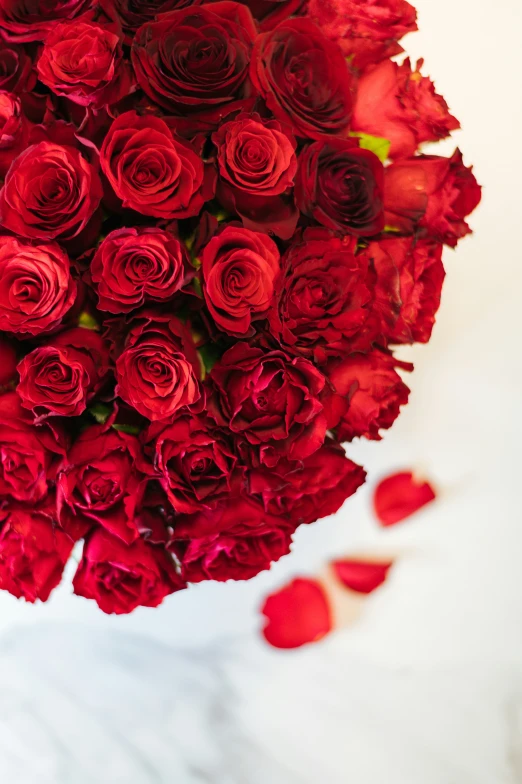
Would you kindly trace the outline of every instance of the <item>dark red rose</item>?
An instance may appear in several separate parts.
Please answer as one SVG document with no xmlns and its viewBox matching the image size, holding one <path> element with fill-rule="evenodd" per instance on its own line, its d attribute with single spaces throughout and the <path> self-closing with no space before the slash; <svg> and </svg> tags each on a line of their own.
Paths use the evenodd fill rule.
<svg viewBox="0 0 522 784">
<path fill-rule="evenodd" d="M 32 60 L 23 47 L 3 42 L 0 48 L 0 89 L 18 94 L 27 91 L 31 91 L 34 87 L 37 79 Z"/>
<path fill-rule="evenodd" d="M 17 391 L 25 408 L 32 410 L 35 415 L 39 417 L 50 415 L 79 416 L 85 409 L 88 403 L 98 391 L 105 378 L 109 367 L 107 343 L 97 333 L 87 329 L 77 328 L 61 333 L 27 355 L 18 366 L 20 381 L 17 387 Z"/>
<path fill-rule="evenodd" d="M 384 167 L 375 154 L 360 148 L 351 140 L 331 138 L 318 141 L 305 148 L 300 157 L 295 192 L 297 206 L 303 213 L 329 229 L 358 236 L 370 236 L 381 232 L 384 227 L 383 196 L 384 188 Z"/>
<path fill-rule="evenodd" d="M 0 330 L 16 333 L 23 337 L 44 333 L 57 327 L 73 304 L 76 296 L 76 285 L 71 277 L 69 259 L 59 246 L 53 243 L 42 245 L 33 245 L 10 236 L 2 236 L 0 240 Z"/>
<path fill-rule="evenodd" d="M 0 336 L 0 392 L 2 392 L 17 378 L 17 372 L 16 368 L 18 363 L 17 354 L 17 350 L 14 342 L 5 336 Z"/>
<path fill-rule="evenodd" d="M 255 19 L 258 20 L 261 31 L 273 29 L 280 23 L 300 10 L 306 0 L 240 0 L 249 7 Z"/>
<path fill-rule="evenodd" d="M 257 37 L 251 63 L 252 80 L 276 118 L 289 124 L 298 136 L 304 138 L 317 138 L 323 134 L 346 137 L 349 129 L 353 100 L 352 75 L 340 49 L 328 40 L 314 23 L 307 19 L 291 19 L 280 24 L 274 31 L 262 34 Z"/>
<path fill-rule="evenodd" d="M 290 551 L 292 529 L 282 520 L 266 513 L 261 505 L 235 497 L 218 512 L 203 513 L 187 519 L 185 531 L 189 531 L 189 539 L 175 541 L 172 548 L 181 563 L 181 575 L 186 581 L 195 583 L 207 580 L 221 581 L 234 580 L 249 580 L 260 572 L 269 568 L 271 563 L 278 560 Z M 197 528 L 217 531 L 200 537 Z"/>
<path fill-rule="evenodd" d="M 198 402 L 202 396 L 198 380 L 201 374 L 201 365 L 189 331 L 178 319 L 173 317 L 155 318 L 153 313 L 150 319 L 138 320 L 135 325 L 130 325 L 125 346 L 116 363 L 117 394 L 143 416 L 153 421 L 167 419 L 183 408 Z"/>
<path fill-rule="evenodd" d="M 267 512 L 281 517 L 294 527 L 304 524 L 309 524 L 333 514 L 338 511 L 348 497 L 354 494 L 365 481 L 366 474 L 364 469 L 347 458 L 342 447 L 328 440 L 325 445 L 308 457 L 301 463 L 287 463 L 283 461 L 273 470 L 262 467 L 253 469 L 249 476 L 249 492 L 261 499 Z"/>
<path fill-rule="evenodd" d="M 54 499 L 49 499 L 46 503 L 30 508 L 17 506 L 4 508 L 0 513 L 0 590 L 6 590 L 14 596 L 28 602 L 47 601 L 53 589 L 60 583 L 65 565 L 70 557 L 75 541 L 57 525 Z"/>
<path fill-rule="evenodd" d="M 238 459 L 231 444 L 225 435 L 202 418 L 191 415 L 180 417 L 166 427 L 162 424 L 152 425 L 147 435 L 147 439 L 154 448 L 153 460 L 155 469 L 161 477 L 160 482 L 177 514 L 190 514 L 213 508 L 231 494 L 232 487 L 240 482 L 243 472 L 238 466 Z"/>
<path fill-rule="evenodd" d="M 267 235 L 234 226 L 227 226 L 222 232 L 210 240 L 202 255 L 202 268 L 205 299 L 210 312 L 219 329 L 236 336 L 241 336 L 253 334 L 252 322 L 265 318 L 273 296 L 274 282 L 280 271 L 280 258 L 277 246 Z"/>
<path fill-rule="evenodd" d="M 100 0 L 100 5 L 110 17 L 115 11 L 125 34 L 125 43 L 130 45 L 138 28 L 144 24 L 151 22 L 159 15 L 182 8 L 199 5 L 204 0 Z"/>
<path fill-rule="evenodd" d="M 177 573 L 171 556 L 161 547 L 157 547 L 139 539 L 129 546 L 102 530 L 97 530 L 86 540 L 83 556 L 73 581 L 74 593 L 88 599 L 94 599 L 102 611 L 108 614 L 128 614 L 140 606 L 153 607 L 160 605 L 166 596 L 187 587 Z"/>
<path fill-rule="evenodd" d="M 6 92 L 0 91 L 0 179 L 4 178 L 12 162 L 26 147 L 29 136 L 30 126 L 23 114 L 20 100 L 16 95 Z"/>
<path fill-rule="evenodd" d="M 238 343 L 226 352 L 218 364 L 214 366 L 210 375 L 210 383 L 214 393 L 208 403 L 208 412 L 221 425 L 229 427 L 232 432 L 240 435 L 258 451 L 261 462 L 267 465 L 274 465 L 283 455 L 293 460 L 302 460 L 317 450 L 323 443 L 326 432 L 326 419 L 319 399 L 325 384 L 324 376 L 309 362 L 302 358 L 291 358 L 282 351 L 267 352 L 244 343 Z"/>
<path fill-rule="evenodd" d="M 416 9 L 406 0 L 308 0 L 307 13 L 321 28 L 326 37 L 340 46 L 344 54 L 357 68 L 363 68 L 367 65 L 400 53 L 404 50 L 397 42 L 407 33 L 417 30 L 416 17 Z"/>
<path fill-rule="evenodd" d="M 337 416 L 329 421 L 329 427 L 336 427 L 336 436 L 339 441 L 350 441 L 356 437 L 363 437 L 373 440 L 381 440 L 380 429 L 389 429 L 393 424 L 399 415 L 401 406 L 407 404 L 410 390 L 404 383 L 396 370 L 397 366 L 412 371 L 413 366 L 398 362 L 393 356 L 382 351 L 375 350 L 366 355 L 356 354 L 341 360 L 332 362 L 328 367 L 328 376 L 335 395 L 334 404 Z"/>
<path fill-rule="evenodd" d="M 222 125 L 212 138 L 218 150 L 219 179 L 217 194 L 222 206 L 238 214 L 247 228 L 274 233 L 283 239 L 289 239 L 294 233 L 299 216 L 291 194 L 297 168 L 296 141 L 290 130 L 275 120 L 265 120 L 256 114 L 242 114 L 236 119 Z"/>
<path fill-rule="evenodd" d="M 412 157 L 422 142 L 434 142 L 447 137 L 454 130 L 460 128 L 460 123 L 450 113 L 444 98 L 436 93 L 433 82 L 427 77 L 423 77 L 420 72 L 423 62 L 419 60 L 415 70 L 411 69 L 410 59 L 400 65 L 390 60 L 386 60 L 365 72 L 358 83 L 357 97 L 354 107 L 352 126 L 354 130 L 387 139 L 391 142 L 389 154 L 392 158 Z"/>
<path fill-rule="evenodd" d="M 136 511 L 140 506 L 147 480 L 137 467 L 136 463 L 141 457 L 141 446 L 136 436 L 101 425 L 93 425 L 82 432 L 69 451 L 64 465 L 58 477 L 57 484 L 60 519 L 70 510 L 80 522 L 93 526 L 97 524 L 125 542 L 133 542 L 139 535 L 136 520 Z"/>
<path fill-rule="evenodd" d="M 400 308 L 398 272 L 391 260 L 380 257 L 374 260 L 364 251 L 356 254 L 356 239 L 347 237 L 340 238 L 323 229 L 308 229 L 300 240 L 290 247 L 282 261 L 283 273 L 276 288 L 273 307 L 268 315 L 272 334 L 285 345 L 321 364 L 330 356 L 338 357 L 354 351 L 367 351 L 375 341 L 380 340 L 394 325 Z"/>
<path fill-rule="evenodd" d="M 89 279 L 98 296 L 98 309 L 112 313 L 126 313 L 148 302 L 159 302 L 170 299 L 193 277 L 195 271 L 191 266 L 187 250 L 182 242 L 168 232 L 157 228 L 138 228 L 117 229 L 109 234 L 103 241 L 97 250 L 90 264 Z"/>
<path fill-rule="evenodd" d="M 238 3 L 223 0 L 209 5 L 183 9 L 166 14 L 140 28 L 136 34 L 132 48 L 132 60 L 139 83 L 146 94 L 170 114 L 179 116 L 186 121 L 192 130 L 214 128 L 228 114 L 252 104 L 252 87 L 248 77 L 250 57 L 256 30 L 250 11 Z"/>
<path fill-rule="evenodd" d="M 471 229 L 464 219 L 479 205 L 481 198 L 481 188 L 472 172 L 472 167 L 464 167 L 462 153 L 457 149 L 451 158 L 423 155 L 394 163 L 385 170 L 385 220 L 388 227 L 405 234 L 411 234 L 416 231 L 429 236 L 454 248 L 461 238 L 471 233 Z"/>
<path fill-rule="evenodd" d="M 46 0 L 46 2 L 27 2 L 27 0 L 1 0 L 0 5 L 0 36 L 9 41 L 26 42 L 45 40 L 49 32 L 54 29 L 57 22 L 61 20 L 74 18 L 90 7 L 92 0 Z"/>
<path fill-rule="evenodd" d="M 214 197 L 216 173 L 213 167 L 205 164 L 195 146 L 176 137 L 162 119 L 151 115 L 139 116 L 133 110 L 119 116 L 112 125 L 104 141 L 101 152 L 101 166 L 113 190 L 124 206 L 146 215 L 164 219 L 185 218 L 197 215 L 205 202 Z"/>
<path fill-rule="evenodd" d="M 45 425 L 35 426 L 30 415 L 23 407 L 17 393 L 9 392 L 0 396 L 0 500 L 10 499 L 34 504 L 46 496 L 50 485 L 54 480 L 61 461 L 65 453 L 63 437 L 60 432 Z"/>
<path fill-rule="evenodd" d="M 43 49 L 37 63 L 39 79 L 57 95 L 65 97 L 77 104 L 97 108 L 115 103 L 129 94 L 134 83 L 130 66 L 124 59 L 119 35 L 110 28 L 89 18 L 83 17 L 77 20 L 69 20 L 55 25 L 47 36 Z"/>
<path fill-rule="evenodd" d="M 0 194 L 0 219 L 4 228 L 22 236 L 33 239 L 57 239 L 63 242 L 77 237 L 88 224 L 99 204 L 102 196 L 102 187 L 97 173 L 75 148 L 46 142 L 41 142 L 30 147 L 17 158 L 11 166 Z"/>
</svg>

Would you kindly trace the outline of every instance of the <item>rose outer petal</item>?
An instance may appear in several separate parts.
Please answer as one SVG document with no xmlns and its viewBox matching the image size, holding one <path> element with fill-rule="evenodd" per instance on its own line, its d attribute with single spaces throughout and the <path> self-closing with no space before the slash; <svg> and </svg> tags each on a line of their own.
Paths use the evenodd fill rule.
<svg viewBox="0 0 522 784">
<path fill-rule="evenodd" d="M 349 559 L 334 561 L 331 565 L 335 573 L 337 579 L 347 588 L 358 593 L 365 594 L 370 594 L 384 583 L 387 577 L 387 573 L 393 564 L 392 562 L 382 562 L 380 563 Z"/>
<path fill-rule="evenodd" d="M 298 578 L 282 589 L 269 596 L 265 601 L 262 611 L 267 620 L 263 632 L 264 636 L 268 643 L 274 647 L 282 649 L 290 649 L 300 647 L 306 644 L 318 641 L 331 631 L 332 627 L 331 611 L 325 594 L 320 584 L 316 580 Z"/>
<path fill-rule="evenodd" d="M 393 474 L 382 480 L 377 486 L 374 493 L 373 503 L 374 511 L 381 525 L 390 526 L 400 522 L 413 514 L 436 498 L 436 493 L 433 487 L 429 482 L 416 479 L 413 473 L 407 471 Z"/>
</svg>

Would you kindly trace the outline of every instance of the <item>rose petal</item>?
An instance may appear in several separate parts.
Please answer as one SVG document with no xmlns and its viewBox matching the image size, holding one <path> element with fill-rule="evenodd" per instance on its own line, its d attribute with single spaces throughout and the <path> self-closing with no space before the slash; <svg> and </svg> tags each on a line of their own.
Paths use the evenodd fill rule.
<svg viewBox="0 0 522 784">
<path fill-rule="evenodd" d="M 331 613 L 327 599 L 321 585 L 315 580 L 298 578 L 282 589 L 267 598 L 262 609 L 263 616 L 268 620 L 262 632 L 268 643 L 277 648 L 286 649 L 296 648 L 309 643 L 318 641 L 331 631 L 332 627 Z"/>
<path fill-rule="evenodd" d="M 392 562 L 368 562 L 359 560 L 343 559 L 344 560 L 333 561 L 331 565 L 338 580 L 347 588 L 358 593 L 367 594 L 371 593 L 384 583 L 387 577 L 387 573 L 393 564 Z"/>
<path fill-rule="evenodd" d="M 412 472 L 399 472 L 388 477 L 381 481 L 375 489 L 373 502 L 374 510 L 379 521 L 384 526 L 390 526 L 402 521 L 436 498 L 436 492 L 429 482 L 417 479 Z"/>
</svg>

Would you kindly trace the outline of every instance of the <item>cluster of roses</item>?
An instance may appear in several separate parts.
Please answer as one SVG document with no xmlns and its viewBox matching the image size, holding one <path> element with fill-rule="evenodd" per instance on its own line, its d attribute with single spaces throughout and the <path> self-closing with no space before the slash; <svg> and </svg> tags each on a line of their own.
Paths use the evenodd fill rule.
<svg viewBox="0 0 522 784">
<path fill-rule="evenodd" d="M 445 275 L 440 253 L 469 232 L 465 219 L 480 200 L 480 187 L 458 151 L 450 158 L 418 154 L 419 144 L 445 137 L 459 125 L 429 80 L 409 64 L 389 59 L 403 50 L 397 40 L 416 27 L 416 12 L 406 0 L 103 0 L 27 1 L 0 0 L 0 547 L 0 587 L 29 601 L 46 600 L 59 581 L 76 542 L 83 538 L 83 554 L 74 579 L 74 591 L 116 614 L 159 604 L 166 595 L 202 580 L 248 579 L 288 552 L 295 529 L 334 512 L 364 482 L 365 472 L 346 457 L 340 443 L 358 437 L 374 439 L 395 420 L 409 392 L 397 369 L 412 369 L 394 358 L 390 345 L 429 341 Z"/>
</svg>

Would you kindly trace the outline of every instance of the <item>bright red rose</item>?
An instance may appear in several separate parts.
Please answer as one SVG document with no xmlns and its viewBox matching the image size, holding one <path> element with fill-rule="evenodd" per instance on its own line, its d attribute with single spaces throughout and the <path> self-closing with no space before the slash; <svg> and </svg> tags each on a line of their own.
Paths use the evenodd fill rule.
<svg viewBox="0 0 522 784">
<path fill-rule="evenodd" d="M 141 458 L 141 445 L 135 436 L 100 425 L 93 425 L 82 432 L 69 451 L 57 481 L 58 507 L 61 521 L 70 509 L 77 520 L 90 526 L 99 525 L 125 542 L 133 542 L 139 535 L 136 520 L 136 513 L 140 506 L 147 480 L 137 467 L 137 460 Z"/>
<path fill-rule="evenodd" d="M 27 145 L 30 127 L 22 112 L 21 100 L 15 95 L 7 92 L 0 91 L 0 179 L 4 178 L 12 162 Z"/>
<path fill-rule="evenodd" d="M 261 610 L 266 619 L 265 626 L 263 632 L 266 641 L 275 648 L 286 649 L 292 649 L 300 647 L 306 644 L 317 642 L 324 637 L 332 630 L 334 623 L 330 606 L 324 590 L 318 581 L 298 578 L 293 581 L 283 588 L 267 597 Z"/>
<path fill-rule="evenodd" d="M 324 376 L 311 363 L 301 357 L 293 358 L 281 351 L 264 352 L 245 343 L 238 343 L 224 354 L 219 363 L 214 366 L 209 379 L 213 394 L 208 403 L 208 412 L 221 425 L 229 427 L 232 432 L 241 436 L 256 449 L 261 462 L 267 465 L 275 465 L 280 458 L 285 456 L 292 460 L 302 460 L 317 450 L 323 443 L 326 432 L 326 420 L 320 398 L 325 382 Z"/>
<path fill-rule="evenodd" d="M 54 94 L 65 97 L 77 104 L 87 107 L 99 108 L 119 101 L 131 92 L 133 81 L 130 65 L 124 59 L 119 35 L 108 27 L 89 18 L 83 17 L 77 20 L 69 20 L 55 25 L 47 36 L 43 49 L 37 63 L 37 68 L 40 81 L 49 87 Z"/>
<path fill-rule="evenodd" d="M 13 341 L 4 336 L 0 336 L 0 391 L 4 391 L 2 388 L 8 387 L 17 378 L 17 372 L 16 368 L 18 363 L 16 346 Z"/>
<path fill-rule="evenodd" d="M 248 77 L 249 63 L 256 27 L 250 12 L 245 6 L 226 0 L 201 7 L 181 9 L 161 16 L 155 21 L 144 25 L 137 32 L 132 45 L 132 60 L 139 83 L 146 94 L 170 114 L 178 116 L 187 121 L 191 131 L 215 128 L 227 114 L 252 105 L 252 87 Z"/>
<path fill-rule="evenodd" d="M 43 504 L 30 508 L 17 506 L 4 508 L 0 513 L 0 590 L 6 590 L 14 596 L 28 602 L 47 601 L 53 589 L 60 583 L 65 565 L 68 560 L 74 545 L 74 540 L 57 525 L 53 498 Z"/>
<path fill-rule="evenodd" d="M 202 396 L 198 379 L 201 375 L 201 365 L 189 331 L 178 319 L 169 316 L 161 317 L 152 313 L 150 317 L 139 318 L 134 325 L 130 325 L 125 346 L 116 363 L 117 394 L 143 416 L 153 421 L 170 418 L 183 408 L 198 402 Z"/>
<path fill-rule="evenodd" d="M 31 409 L 37 417 L 44 417 L 49 415 L 78 416 L 84 411 L 88 403 L 99 390 L 106 376 L 109 365 L 108 348 L 106 343 L 95 331 L 76 328 L 61 333 L 27 355 L 18 366 L 20 381 L 17 387 L 17 391 L 25 408 Z"/>
<path fill-rule="evenodd" d="M 115 11 L 125 34 L 125 43 L 131 45 L 136 31 L 142 25 L 153 21 L 158 15 L 190 6 L 200 5 L 203 0 L 100 0 L 100 5 L 110 17 Z"/>
<path fill-rule="evenodd" d="M 404 383 L 395 368 L 398 366 L 411 371 L 413 366 L 398 362 L 392 355 L 376 349 L 366 355 L 356 354 L 341 360 L 332 362 L 328 367 L 328 377 L 336 397 L 334 401 L 336 416 L 329 421 L 329 425 L 336 428 L 336 436 L 339 441 L 350 441 L 356 437 L 363 437 L 373 440 L 381 440 L 380 430 L 390 428 L 399 415 L 401 406 L 407 404 L 410 390 Z"/>
<path fill-rule="evenodd" d="M 121 115 L 115 120 L 105 138 L 101 151 L 101 164 L 103 171 L 115 193 L 125 206 L 143 214 L 165 219 L 185 218 L 197 215 L 205 202 L 214 197 L 216 174 L 213 167 L 205 164 L 195 146 L 176 137 L 162 119 L 151 115 L 139 116 L 133 110 Z"/>
<path fill-rule="evenodd" d="M 33 245 L 9 236 L 2 236 L 0 240 L 0 329 L 18 334 L 22 337 L 37 335 L 56 328 L 73 304 L 76 296 L 76 285 L 71 277 L 69 259 L 59 246 L 53 243 L 42 245 Z"/>
<path fill-rule="evenodd" d="M 24 47 L 2 42 L 0 49 L 0 89 L 18 94 L 28 91 L 30 91 L 34 88 L 37 78 L 34 69 L 32 59 L 25 51 Z"/>
<path fill-rule="evenodd" d="M 383 196 L 384 188 L 384 166 L 372 152 L 359 148 L 352 140 L 336 139 L 319 140 L 309 146 L 301 153 L 295 191 L 296 202 L 301 212 L 329 229 L 358 236 L 370 236 L 381 232 L 384 227 Z"/>
<path fill-rule="evenodd" d="M 423 62 L 419 60 L 413 72 L 409 58 L 401 65 L 388 59 L 366 72 L 359 81 L 352 122 L 352 129 L 389 140 L 391 144 L 389 155 L 393 158 L 411 157 L 422 142 L 434 142 L 447 137 L 454 130 L 460 127 L 458 120 L 450 114 L 444 98 L 435 92 L 434 83 L 427 77 L 423 77 L 420 72 Z"/>
<path fill-rule="evenodd" d="M 470 168 L 464 166 L 461 152 L 457 149 L 451 158 L 424 155 L 394 163 L 385 170 L 385 221 L 388 226 L 405 234 L 411 234 L 417 231 L 422 235 L 427 235 L 454 248 L 461 238 L 471 233 L 471 229 L 464 219 L 477 207 L 481 199 L 481 189 Z"/>
<path fill-rule="evenodd" d="M 129 546 L 102 530 L 97 530 L 90 535 L 85 544 L 83 556 L 73 581 L 74 593 L 88 599 L 94 599 L 102 611 L 108 614 L 128 614 L 140 606 L 153 607 L 160 605 L 166 596 L 187 587 L 177 573 L 171 556 L 161 547 L 157 547 L 139 539 Z"/>
<path fill-rule="evenodd" d="M 229 334 L 241 337 L 253 334 L 252 322 L 266 317 L 274 291 L 274 282 L 280 271 L 280 258 L 277 246 L 267 235 L 234 226 L 227 226 L 221 233 L 212 238 L 205 248 L 202 257 L 202 268 L 205 299 L 210 312 L 218 328 Z"/>
<path fill-rule="evenodd" d="M 280 24 L 274 31 L 257 36 L 251 64 L 252 81 L 276 118 L 290 125 L 298 137 L 306 138 L 318 138 L 323 134 L 346 137 L 348 133 L 352 109 L 353 93 L 352 76 L 342 52 L 325 37 L 316 25 L 307 19 L 291 19 Z"/>
<path fill-rule="evenodd" d="M 283 273 L 276 288 L 273 307 L 268 316 L 273 335 L 285 345 L 321 364 L 330 356 L 337 357 L 356 351 L 367 351 L 374 342 L 383 338 L 396 321 L 400 306 L 398 272 L 390 259 L 373 259 L 364 251 L 356 254 L 356 239 L 347 237 L 340 238 L 323 229 L 308 229 L 300 240 L 290 247 L 282 261 Z"/>
<path fill-rule="evenodd" d="M 191 266 L 187 250 L 182 242 L 168 232 L 157 228 L 132 228 L 117 229 L 106 236 L 98 248 L 90 264 L 88 279 L 93 286 L 98 296 L 98 309 L 112 313 L 127 313 L 149 302 L 169 300 L 193 277 L 195 271 Z"/>
<path fill-rule="evenodd" d="M 65 445 L 61 432 L 46 425 L 35 426 L 28 412 L 22 408 L 20 399 L 15 392 L 0 394 L 0 500 L 10 499 L 34 504 L 46 496 L 50 485 L 55 479 L 61 461 L 65 453 Z"/>
<path fill-rule="evenodd" d="M 263 31 L 272 29 L 289 17 L 297 13 L 303 6 L 305 0 L 241 0 L 241 2 L 249 7 L 254 17 L 259 23 L 260 29 Z"/>
<path fill-rule="evenodd" d="M 397 42 L 407 33 L 417 30 L 416 17 L 416 9 L 406 0 L 308 0 L 307 13 L 321 28 L 326 36 L 341 47 L 344 54 L 356 67 L 360 68 L 400 53 L 404 50 Z"/>
<path fill-rule="evenodd" d="M 88 224 L 99 204 L 102 196 L 102 187 L 97 173 L 75 148 L 42 141 L 28 148 L 11 165 L 0 194 L 0 219 L 4 228 L 23 237 L 34 239 L 56 239 L 62 242 L 76 238 Z"/>
<path fill-rule="evenodd" d="M 40 2 L 35 3 L 24 0 L 1 0 L 0 5 L 0 36 L 8 41 L 27 42 L 45 40 L 49 32 L 54 29 L 58 21 L 65 19 L 72 19 L 88 9 L 91 4 L 92 0 L 48 0 L 44 3 Z"/>
</svg>

